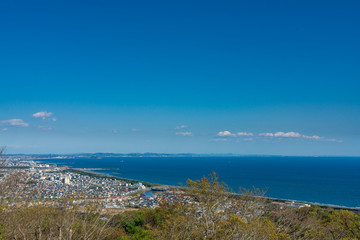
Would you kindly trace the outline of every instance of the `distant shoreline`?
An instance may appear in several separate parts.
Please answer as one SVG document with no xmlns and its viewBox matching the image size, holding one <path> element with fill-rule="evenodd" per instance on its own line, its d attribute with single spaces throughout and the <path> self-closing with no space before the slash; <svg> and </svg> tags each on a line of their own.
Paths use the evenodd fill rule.
<svg viewBox="0 0 360 240">
<path fill-rule="evenodd" d="M 140 182 L 146 186 L 149 187 L 163 186 L 180 187 L 178 186 L 174 186 L 162 184 L 155 183 L 151 183 L 139 180 L 123 178 L 110 175 L 111 174 L 106 174 L 94 172 L 90 170 L 86 170 L 86 168 L 68 168 L 68 170 L 67 171 L 81 174 L 86 175 L 99 177 L 113 179 L 122 180 L 131 183 L 135 183 Z M 273 201 L 281 203 L 289 202 L 293 202 L 297 204 L 308 204 L 321 207 L 324 208 L 332 208 L 336 210 L 343 210 L 356 211 L 356 212 L 360 210 L 360 207 L 351 207 L 328 204 L 314 203 L 313 202 L 301 201 L 290 199 L 282 199 L 278 198 L 266 197 L 269 201 Z"/>
<path fill-rule="evenodd" d="M 64 171 L 76 173 L 83 175 L 87 175 L 89 176 L 98 177 L 112 179 L 121 180 L 130 183 L 136 183 L 140 182 L 141 183 L 148 187 L 163 186 L 167 186 L 163 184 L 152 183 L 144 181 L 132 179 L 124 178 L 113 176 L 109 174 L 100 173 L 84 168 L 68 168 L 68 169 Z M 101 170 L 103 170 L 102 168 Z"/>
<path fill-rule="evenodd" d="M 146 187 L 167 186 L 178 187 L 180 186 L 176 186 L 164 184 L 154 183 L 138 180 L 119 177 L 106 173 L 100 173 L 95 171 L 100 170 L 110 170 L 109 168 L 71 168 L 68 166 L 55 163 L 51 163 L 56 165 L 59 166 L 63 166 L 69 168 L 65 171 L 75 172 L 83 175 L 87 175 L 97 177 L 107 178 L 120 180 L 131 183 L 135 183 L 139 182 L 143 183 Z M 321 207 L 324 208 L 329 208 L 349 210 L 358 212 L 360 209 L 360 207 L 351 207 L 343 205 L 329 204 L 313 202 L 301 200 L 287 199 L 268 197 L 266 198 L 270 201 L 272 201 L 282 203 L 289 202 L 293 202 L 297 204 L 308 204 Z M 34 160 L 42 162 L 45 160 L 53 160 L 51 159 L 34 159 Z"/>
<path fill-rule="evenodd" d="M 208 153 L 210 154 L 202 153 L 63 153 L 55 154 L 41 153 L 37 154 L 17 153 L 10 154 L 4 154 L 4 156 L 30 156 L 34 159 L 50 159 L 73 158 L 97 158 L 118 157 L 122 157 L 126 158 L 130 157 L 271 157 L 284 157 L 282 158 L 290 157 L 294 158 L 299 157 L 299 158 L 303 157 L 318 158 L 318 157 L 325 158 L 360 158 L 360 156 L 356 155 L 287 155 L 265 154 L 246 154 L 224 153 Z"/>
</svg>

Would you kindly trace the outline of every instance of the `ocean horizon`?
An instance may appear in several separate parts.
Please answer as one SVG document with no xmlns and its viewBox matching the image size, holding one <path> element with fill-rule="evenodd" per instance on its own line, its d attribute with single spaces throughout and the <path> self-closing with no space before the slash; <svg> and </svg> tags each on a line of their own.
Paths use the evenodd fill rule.
<svg viewBox="0 0 360 240">
<path fill-rule="evenodd" d="M 331 205 L 350 207 L 360 207 L 360 201 L 360 157 L 295 157 L 273 156 L 261 156 L 201 157 L 171 157 L 105 157 L 100 159 L 94 158 L 41 159 L 40 161 L 68 166 L 72 168 L 99 168 L 105 170 L 93 170 L 96 172 L 129 179 L 169 185 L 176 185 L 185 184 L 188 179 L 197 180 L 213 172 L 217 173 L 219 180 L 224 182 L 236 193 L 239 187 L 251 189 L 255 187 L 266 191 L 266 196 L 271 198 L 284 199 Z"/>
</svg>

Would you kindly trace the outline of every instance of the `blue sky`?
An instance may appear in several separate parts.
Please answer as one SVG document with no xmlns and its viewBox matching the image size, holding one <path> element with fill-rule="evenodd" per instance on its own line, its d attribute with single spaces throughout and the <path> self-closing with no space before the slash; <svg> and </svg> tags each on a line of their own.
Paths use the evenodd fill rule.
<svg viewBox="0 0 360 240">
<path fill-rule="evenodd" d="M 355 1 L 101 1 L 1 1 L 0 6 L 0 145 L 6 145 L 9 153 L 133 152 L 270 154 L 293 155 L 360 155 L 360 14 L 360 3 Z"/>
</svg>

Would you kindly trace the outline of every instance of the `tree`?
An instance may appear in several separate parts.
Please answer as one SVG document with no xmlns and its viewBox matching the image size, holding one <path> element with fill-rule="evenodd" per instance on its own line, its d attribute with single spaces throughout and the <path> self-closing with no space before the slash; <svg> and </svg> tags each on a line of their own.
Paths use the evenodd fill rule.
<svg viewBox="0 0 360 240">
<path fill-rule="evenodd" d="M 156 233 L 157 239 L 240 239 L 281 239 L 286 239 L 287 234 L 278 234 L 275 225 L 269 220 L 261 216 L 265 213 L 263 204 L 264 200 L 263 192 L 259 190 L 251 191 L 242 191 L 241 194 L 234 194 L 230 188 L 223 182 L 219 182 L 218 177 L 214 172 L 208 176 L 196 181 L 188 180 L 184 190 L 183 196 L 188 198 L 186 201 L 177 202 L 167 207 L 175 209 L 174 213 L 170 215 L 161 228 Z"/>
<path fill-rule="evenodd" d="M 4 167 L 5 164 L 7 159 L 3 156 L 4 153 L 6 148 L 5 147 L 1 147 L 3 148 L 0 148 L 0 169 Z M 1 171 L 0 173 L 1 175 Z"/>
<path fill-rule="evenodd" d="M 7 148 L 3 147 L 0 150 L 0 204 L 4 199 L 8 198 L 15 199 L 23 190 L 26 186 L 26 182 L 27 178 L 26 174 L 22 171 L 5 171 L 4 168 L 6 163 L 8 159 L 4 155 L 6 149 Z"/>
</svg>

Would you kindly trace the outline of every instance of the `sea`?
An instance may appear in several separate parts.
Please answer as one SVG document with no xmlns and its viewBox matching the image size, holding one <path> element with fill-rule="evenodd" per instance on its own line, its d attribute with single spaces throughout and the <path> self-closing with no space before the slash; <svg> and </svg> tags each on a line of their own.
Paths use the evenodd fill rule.
<svg viewBox="0 0 360 240">
<path fill-rule="evenodd" d="M 68 166 L 72 168 L 99 168 L 104 169 L 94 171 L 101 173 L 124 178 L 176 186 L 184 185 L 188 179 L 197 180 L 214 172 L 219 176 L 219 180 L 225 182 L 234 192 L 238 191 L 239 187 L 251 189 L 255 187 L 266 191 L 266 196 L 273 198 L 302 201 L 313 203 L 352 207 L 360 207 L 360 157 L 293 157 L 271 156 L 242 156 L 240 157 L 105 157 L 100 159 L 94 158 L 73 158 L 40 160 L 45 162 Z"/>
</svg>

